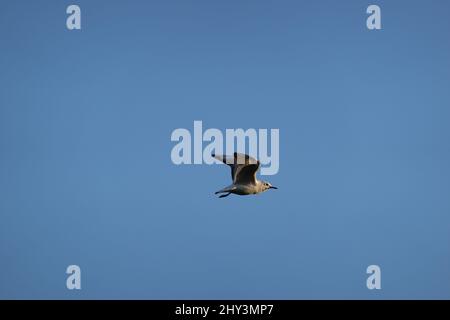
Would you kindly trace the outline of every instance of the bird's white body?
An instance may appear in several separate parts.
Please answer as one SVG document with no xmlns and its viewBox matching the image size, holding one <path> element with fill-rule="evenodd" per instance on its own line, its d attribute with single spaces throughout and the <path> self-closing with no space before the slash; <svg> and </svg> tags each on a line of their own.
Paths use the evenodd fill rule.
<svg viewBox="0 0 450 320">
<path fill-rule="evenodd" d="M 246 155 L 235 153 L 233 157 L 228 157 L 221 155 L 212 155 L 217 159 L 223 162 L 231 167 L 231 171 L 233 182 L 234 183 L 216 192 L 216 194 L 225 193 L 219 197 L 225 197 L 232 193 L 239 195 L 249 195 L 261 193 L 269 189 L 278 189 L 267 182 L 256 179 L 256 173 L 260 166 L 260 162 Z"/>
</svg>

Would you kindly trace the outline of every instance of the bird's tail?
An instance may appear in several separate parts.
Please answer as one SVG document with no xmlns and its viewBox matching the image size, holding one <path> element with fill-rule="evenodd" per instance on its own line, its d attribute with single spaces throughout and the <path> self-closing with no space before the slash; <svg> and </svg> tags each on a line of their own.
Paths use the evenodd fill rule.
<svg viewBox="0 0 450 320">
<path fill-rule="evenodd" d="M 215 194 L 226 193 L 232 193 L 235 189 L 236 191 L 236 187 L 232 185 L 227 187 L 226 187 L 216 192 L 215 193 Z"/>
</svg>

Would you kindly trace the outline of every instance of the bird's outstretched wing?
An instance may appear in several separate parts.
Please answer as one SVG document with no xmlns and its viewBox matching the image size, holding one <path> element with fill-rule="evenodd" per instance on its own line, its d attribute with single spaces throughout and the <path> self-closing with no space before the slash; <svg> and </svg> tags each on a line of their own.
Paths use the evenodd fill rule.
<svg viewBox="0 0 450 320">
<path fill-rule="evenodd" d="M 238 153 L 235 152 L 233 156 L 218 155 L 212 154 L 212 158 L 213 157 L 217 159 L 230 166 L 233 183 L 242 184 L 256 184 L 256 173 L 260 166 L 260 162 L 257 160 L 247 155 Z"/>
</svg>

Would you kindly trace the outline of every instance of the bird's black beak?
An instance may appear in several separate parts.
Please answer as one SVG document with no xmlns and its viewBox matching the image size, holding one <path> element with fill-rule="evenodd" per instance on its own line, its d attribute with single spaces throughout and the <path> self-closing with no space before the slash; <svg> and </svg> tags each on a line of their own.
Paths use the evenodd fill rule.
<svg viewBox="0 0 450 320">
<path fill-rule="evenodd" d="M 271 186 L 270 185 L 270 189 L 279 189 L 277 187 Z"/>
</svg>

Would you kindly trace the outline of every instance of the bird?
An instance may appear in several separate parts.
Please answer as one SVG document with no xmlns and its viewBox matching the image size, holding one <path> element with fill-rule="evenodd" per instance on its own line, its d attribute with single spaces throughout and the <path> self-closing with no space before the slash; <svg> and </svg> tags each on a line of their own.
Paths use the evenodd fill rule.
<svg viewBox="0 0 450 320">
<path fill-rule="evenodd" d="M 248 155 L 234 152 L 233 156 L 220 155 L 212 154 L 211 156 L 220 161 L 221 161 L 231 167 L 232 184 L 214 193 L 217 194 L 221 194 L 219 198 L 227 197 L 231 194 L 244 195 L 251 195 L 261 193 L 270 189 L 279 189 L 273 186 L 268 182 L 256 179 L 256 174 L 260 167 L 260 162 Z"/>
</svg>

